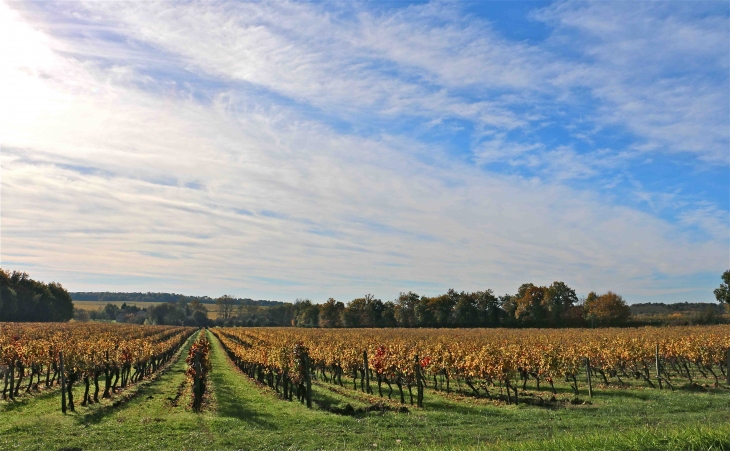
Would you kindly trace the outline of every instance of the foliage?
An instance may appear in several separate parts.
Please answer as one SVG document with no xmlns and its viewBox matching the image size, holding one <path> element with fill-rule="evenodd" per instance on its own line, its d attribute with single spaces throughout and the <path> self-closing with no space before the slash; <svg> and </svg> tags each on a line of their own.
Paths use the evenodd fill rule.
<svg viewBox="0 0 730 451">
<path fill-rule="evenodd" d="M 529 283 L 523 284 L 515 295 L 495 296 L 492 290 L 467 292 L 450 289 L 445 294 L 431 297 L 419 295 L 413 292 L 402 293 L 393 301 L 383 301 L 370 294 L 354 299 L 346 304 L 331 298 L 321 306 L 309 300 L 298 300 L 294 305 L 294 313 L 291 324 L 298 327 L 348 328 L 413 327 L 454 328 L 487 327 L 581 327 L 591 323 L 585 318 L 584 306 L 579 304 L 575 291 L 562 281 L 555 281 L 552 285 L 539 287 Z M 600 314 L 610 314 L 605 320 L 605 324 L 618 325 L 626 323 L 630 316 L 630 311 L 613 305 L 607 313 L 602 310 Z M 226 325 L 252 325 L 237 321 Z M 608 302 L 610 297 L 601 300 Z"/>
<path fill-rule="evenodd" d="M 517 381 L 531 377 L 552 384 L 555 379 L 572 379 L 577 394 L 576 376 L 585 369 L 585 358 L 589 359 L 593 373 L 601 375 L 607 385 L 609 378 L 615 378 L 617 383 L 623 384 L 622 378 L 636 377 L 653 386 L 651 371 L 655 364 L 657 344 L 659 358 L 665 364 L 662 373 L 669 379 L 687 378 L 692 382 L 691 367 L 702 374 L 714 376 L 716 386 L 726 367 L 727 350 L 730 346 L 730 330 L 722 326 L 621 329 L 545 329 L 540 330 L 476 329 L 445 330 L 433 329 L 345 329 L 339 330 L 317 329 L 272 329 L 216 328 L 212 329 L 230 355 L 257 374 L 263 383 L 263 373 L 269 376 L 270 386 L 282 376 L 287 377 L 295 366 L 296 353 L 292 349 L 307 348 L 312 367 L 330 371 L 334 380 L 348 374 L 355 378 L 366 371 L 371 372 L 379 382 L 394 383 L 402 390 L 401 386 L 413 387 L 418 381 L 413 362 L 418 355 L 426 383 L 438 375 L 467 384 L 479 396 L 479 386 L 489 396 L 489 388 L 499 384 L 516 391 Z M 369 355 L 368 368 L 364 368 L 363 351 Z"/>
<path fill-rule="evenodd" d="M 192 344 L 186 358 L 187 368 L 186 375 L 192 387 L 192 395 L 191 406 L 195 412 L 201 411 L 203 397 L 207 389 L 208 381 L 208 377 L 211 370 L 210 353 L 210 343 L 207 338 L 206 334 L 203 330 L 199 335 L 198 339 Z"/>
<path fill-rule="evenodd" d="M 67 321 L 73 317 L 73 302 L 67 291 L 58 283 L 52 282 L 47 284 L 31 279 L 27 273 L 15 271 L 10 272 L 0 268 L 0 321 L 7 322 L 13 321 L 20 322 L 38 322 Z"/>
<path fill-rule="evenodd" d="M 730 270 L 728 270 L 723 273 L 722 277 L 723 283 L 716 289 L 714 291 L 715 296 L 718 302 L 723 303 L 730 307 Z"/>
<path fill-rule="evenodd" d="M 584 306 L 586 316 L 595 320 L 598 324 L 605 325 L 615 325 L 623 323 L 630 317 L 631 313 L 630 309 L 621 296 L 610 291 L 598 297 L 595 292 L 589 293 Z"/>
<path fill-rule="evenodd" d="M 316 381 L 313 392 L 316 409 L 310 410 L 295 402 L 275 402 L 271 392 L 243 377 L 238 369 L 229 363 L 217 340 L 212 339 L 210 385 L 216 395 L 215 408 L 196 415 L 181 401 L 175 408 L 173 401 L 186 381 L 184 355 L 157 379 L 131 387 L 121 396 L 92 405 L 71 416 L 58 413 L 59 395 L 52 392 L 11 403 L 0 402 L 0 449 L 63 449 L 103 450 L 108 449 L 232 449 L 269 450 L 289 449 L 394 450 L 544 450 L 691 450 L 730 449 L 730 391 L 723 387 L 700 393 L 683 390 L 650 390 L 602 387 L 590 404 L 571 405 L 567 403 L 551 408 L 523 405 L 516 409 L 498 405 L 485 399 L 428 391 L 424 409 L 412 409 L 410 414 L 373 412 L 352 417 L 333 414 L 316 408 L 318 403 L 360 406 L 370 405 L 372 397 L 352 390 L 325 389 Z M 531 380 L 525 395 L 551 397 L 548 393 L 535 391 Z M 560 401 L 568 388 L 560 379 L 556 384 Z M 116 409 L 111 406 L 134 392 L 138 393 Z"/>
<path fill-rule="evenodd" d="M 106 376 L 106 385 L 102 397 L 108 397 L 111 387 L 111 376 L 116 375 L 114 386 L 120 378 L 122 388 L 129 381 L 133 382 L 156 370 L 161 364 L 172 356 L 174 350 L 180 347 L 193 330 L 188 328 L 157 326 L 117 325 L 97 323 L 0 323 L 0 365 L 6 379 L 13 381 L 16 372 L 18 377 L 14 390 L 12 381 L 9 394 L 3 393 L 11 398 L 19 392 L 21 382 L 26 375 L 26 369 L 30 370 L 30 381 L 24 391 L 29 392 L 35 375 L 40 383 L 40 376 L 45 373 L 45 384 L 50 388 L 61 375 L 61 353 L 63 357 L 63 372 L 67 385 L 64 389 L 71 395 L 71 387 L 77 380 L 83 380 L 86 389 L 81 403 L 98 402 L 98 379 L 103 372 Z M 92 378 L 95 385 L 93 401 L 89 393 L 89 385 Z M 73 410 L 73 398 L 69 398 L 69 407 Z"/>
</svg>

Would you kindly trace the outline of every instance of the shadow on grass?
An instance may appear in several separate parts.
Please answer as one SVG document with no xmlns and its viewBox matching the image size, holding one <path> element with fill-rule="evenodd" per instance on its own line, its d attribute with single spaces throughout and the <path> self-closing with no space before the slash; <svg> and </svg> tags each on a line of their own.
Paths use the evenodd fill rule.
<svg viewBox="0 0 730 451">
<path fill-rule="evenodd" d="M 186 370 L 173 370 L 186 353 L 197 334 L 192 334 L 175 355 L 166 365 L 151 376 L 139 382 L 137 382 L 114 397 L 112 404 L 103 404 L 99 405 L 93 404 L 89 406 L 80 406 L 76 400 L 76 412 L 79 416 L 77 420 L 79 424 L 98 424 L 108 416 L 125 410 L 131 407 L 130 401 L 138 399 L 152 399 L 152 395 L 160 395 L 166 392 L 158 388 L 166 376 L 170 376 Z M 75 400 L 83 397 L 83 388 L 77 399 L 77 387 L 74 387 L 74 396 Z M 91 411 L 83 412 L 79 412 L 79 408 L 92 409 Z"/>
<path fill-rule="evenodd" d="M 20 397 L 13 400 L 9 399 L 0 404 L 0 412 L 10 412 L 25 406 L 32 402 L 46 400 L 50 399 L 54 397 L 58 397 L 58 408 L 60 411 L 61 405 L 61 394 L 60 389 L 56 384 L 54 387 L 45 389 L 40 393 L 35 395 L 33 391 L 29 394 L 23 393 Z"/>
<path fill-rule="evenodd" d="M 218 416 L 233 418 L 271 430 L 279 429 L 275 423 L 267 419 L 272 415 L 257 413 L 255 408 L 248 407 L 250 401 L 243 396 L 236 386 L 240 384 L 246 383 L 246 376 L 238 371 L 225 353 L 218 339 L 210 333 L 207 338 L 212 342 L 211 359 L 214 369 L 211 375 L 211 380 L 217 405 L 216 412 Z"/>
<path fill-rule="evenodd" d="M 235 418 L 270 430 L 276 430 L 277 426 L 272 422 L 266 419 L 269 415 L 262 414 L 253 408 L 247 407 L 249 403 L 224 376 L 214 376 L 212 380 L 214 387 L 217 406 L 217 412 L 218 416 Z"/>
</svg>

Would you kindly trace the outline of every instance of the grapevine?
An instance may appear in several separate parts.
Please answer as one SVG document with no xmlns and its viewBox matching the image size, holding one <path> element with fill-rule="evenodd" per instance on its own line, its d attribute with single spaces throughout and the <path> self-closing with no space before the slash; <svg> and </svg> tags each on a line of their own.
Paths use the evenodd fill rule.
<svg viewBox="0 0 730 451">
<path fill-rule="evenodd" d="M 724 326 L 621 329 L 539 329 L 523 330 L 495 329 L 345 329 L 235 328 L 214 328 L 214 332 L 231 358 L 250 376 L 278 391 L 283 386 L 285 397 L 291 399 L 291 385 L 300 393 L 302 376 L 298 349 L 307 349 L 312 377 L 344 386 L 343 378 L 352 377 L 351 388 L 373 393 L 368 381 L 376 381 L 379 396 L 393 397 L 395 387 L 401 403 L 405 403 L 406 392 L 413 404 L 413 389 L 422 387 L 450 392 L 455 384 L 468 386 L 472 395 L 492 397 L 491 389 L 499 386 L 507 389 L 506 401 L 517 401 L 518 389 L 526 390 L 529 380 L 539 389 L 541 383 L 549 385 L 551 392 L 556 393 L 554 382 L 562 379 L 570 383 L 577 396 L 579 389 L 579 374 L 588 371 L 602 383 L 624 385 L 627 378 L 655 388 L 665 385 L 671 389 L 677 379 L 693 382 L 695 378 L 710 379 L 716 386 L 727 377 L 727 357 L 730 346 L 730 330 Z"/>
<path fill-rule="evenodd" d="M 67 385 L 61 388 L 68 393 L 70 410 L 75 410 L 72 387 L 75 382 L 82 381 L 84 388 L 81 405 L 99 402 L 100 382 L 104 384 L 101 398 L 110 398 L 114 392 L 146 377 L 167 363 L 192 332 L 192 328 L 185 327 L 66 323 L 0 323 L 0 373 L 3 379 L 2 399 L 14 399 L 22 390 L 27 393 L 60 384 L 63 379 Z M 61 371 L 61 357 L 63 361 L 63 375 Z"/>
</svg>

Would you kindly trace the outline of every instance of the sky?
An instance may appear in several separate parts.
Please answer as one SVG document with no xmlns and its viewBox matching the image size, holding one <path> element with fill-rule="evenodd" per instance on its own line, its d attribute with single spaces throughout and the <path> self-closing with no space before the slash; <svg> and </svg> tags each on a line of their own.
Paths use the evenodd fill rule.
<svg viewBox="0 0 730 451">
<path fill-rule="evenodd" d="M 449 289 L 514 293 L 523 282 L 545 285 L 562 280 L 581 294 L 613 290 L 630 302 L 712 302 L 722 273 L 730 267 L 730 5 L 726 2 L 446 2 L 297 2 L 283 1 L 257 2 L 0 2 L 0 267 L 25 271 L 34 279 L 60 282 L 70 291 L 149 291 L 292 301 L 297 298 L 349 300 L 369 293 L 388 301 L 407 291 L 434 296 Z"/>
</svg>

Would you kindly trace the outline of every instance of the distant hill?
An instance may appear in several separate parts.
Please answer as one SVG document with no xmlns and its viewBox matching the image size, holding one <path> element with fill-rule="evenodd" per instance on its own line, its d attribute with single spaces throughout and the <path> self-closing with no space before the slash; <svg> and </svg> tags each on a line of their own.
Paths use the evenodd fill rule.
<svg viewBox="0 0 730 451">
<path fill-rule="evenodd" d="M 110 302 L 114 301 L 135 302 L 176 302 L 181 301 L 190 302 L 194 300 L 207 304 L 214 304 L 216 300 L 208 296 L 192 296 L 174 293 L 130 292 L 70 292 L 71 299 L 75 301 L 85 301 Z M 283 305 L 285 302 L 265 300 L 254 300 L 247 298 L 240 298 L 235 300 L 242 305 L 271 306 Z"/>
</svg>

